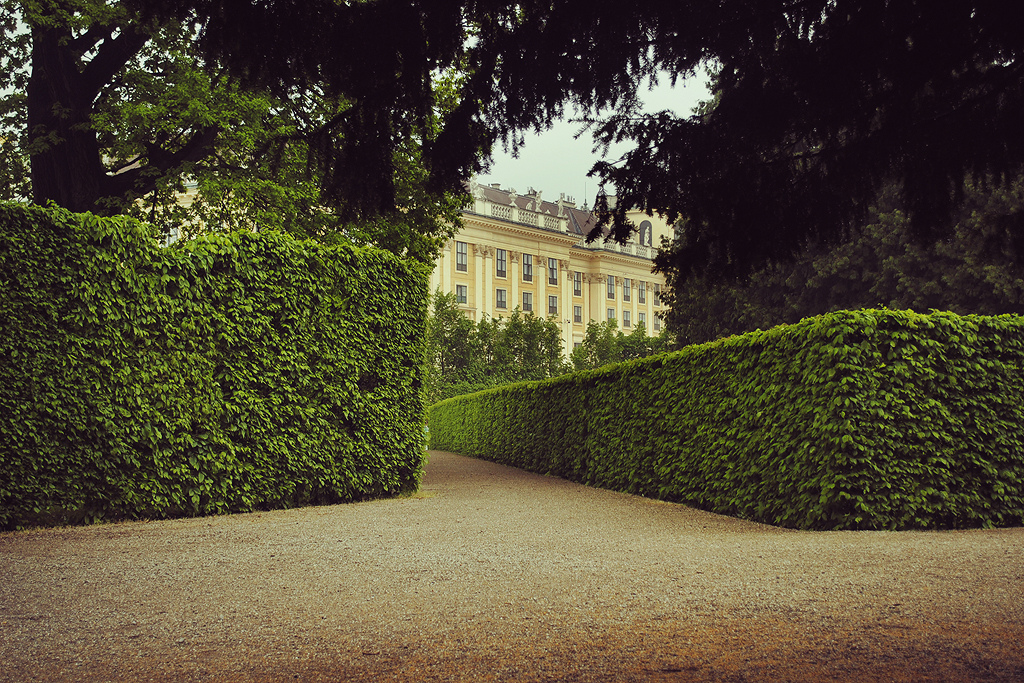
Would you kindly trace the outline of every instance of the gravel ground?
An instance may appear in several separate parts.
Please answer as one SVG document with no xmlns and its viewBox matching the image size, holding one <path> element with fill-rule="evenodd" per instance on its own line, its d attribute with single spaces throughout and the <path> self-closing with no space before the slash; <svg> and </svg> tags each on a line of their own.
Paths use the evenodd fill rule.
<svg viewBox="0 0 1024 683">
<path fill-rule="evenodd" d="M 0 534 L 0 681 L 377 681 L 847 681 L 1024 681 L 1024 528 L 958 532 L 796 532 L 736 520 L 688 508 L 591 488 L 446 453 L 433 452 L 421 492 L 412 498 L 198 519 L 130 523 Z"/>
</svg>

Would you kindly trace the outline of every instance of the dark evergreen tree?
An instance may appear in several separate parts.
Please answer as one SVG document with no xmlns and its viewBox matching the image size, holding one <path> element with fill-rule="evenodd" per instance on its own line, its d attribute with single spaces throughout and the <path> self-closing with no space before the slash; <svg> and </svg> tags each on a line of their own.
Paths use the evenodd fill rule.
<svg viewBox="0 0 1024 683">
<path fill-rule="evenodd" d="M 741 275 L 772 259 L 789 257 L 810 241 L 835 243 L 862 218 L 882 185 L 897 182 L 917 238 L 933 237 L 951 228 L 948 217 L 961 198 L 965 177 L 1000 184 L 1024 163 L 1024 30 L 1024 7 L 1004 0 L 766 0 L 608 1 L 388 0 L 342 3 L 331 0 L 24 0 L 20 5 L 32 30 L 32 77 L 26 89 L 34 197 L 77 209 L 96 208 L 98 200 L 145 176 L 139 168 L 108 175 L 90 125 L 90 109 L 101 87 L 169 21 L 195 28 L 203 63 L 221 65 L 245 86 L 258 86 L 285 100 L 317 87 L 327 98 L 347 104 L 310 136 L 309 159 L 319 170 L 325 200 L 345 217 L 379 217 L 398 206 L 395 152 L 408 138 L 418 138 L 432 190 L 458 190 L 497 136 L 515 145 L 528 128 L 542 128 L 573 106 L 591 115 L 610 107 L 613 115 L 594 123 L 598 144 L 631 140 L 636 147 L 619 162 L 601 163 L 593 171 L 616 189 L 617 205 L 597 204 L 619 240 L 633 229 L 623 212 L 638 207 L 684 221 L 680 238 L 657 262 L 661 269 L 721 278 Z M 636 92 L 653 79 L 690 76 L 703 68 L 713 73 L 713 99 L 693 118 L 681 111 L 641 115 Z M 453 71 L 460 73 L 461 98 L 434 127 L 424 124 L 436 112 L 435 78 Z M 164 161 L 175 164 L 211 149 L 210 131 L 199 128 Z M 159 170 L 161 156 L 148 161 Z"/>
<path fill-rule="evenodd" d="M 940 239 L 923 242 L 913 239 L 910 222 L 894 193 L 885 192 L 865 225 L 853 230 L 850 239 L 836 246 L 810 245 L 790 261 L 770 264 L 753 272 L 748 279 L 712 282 L 707 276 L 669 277 L 671 287 L 665 298 L 670 306 L 666 323 L 682 345 L 704 342 L 727 336 L 787 323 L 836 310 L 881 307 L 925 313 L 933 309 L 947 310 L 960 314 L 1024 314 L 1024 263 L 1021 258 L 1024 215 L 1024 181 L 1019 179 L 1000 189 L 968 185 L 951 234 Z"/>
<path fill-rule="evenodd" d="M 316 0 L 301 2 L 86 0 L 3 0 L 0 35 L 6 55 L 4 122 L 24 129 L 5 131 L 3 173 L 16 174 L 27 157 L 31 171 L 31 196 L 37 203 L 53 202 L 76 211 L 123 212 L 138 198 L 167 190 L 168 179 L 178 178 L 220 154 L 249 174 L 254 165 L 237 161 L 244 155 L 261 157 L 265 167 L 286 168 L 289 185 L 316 180 L 315 202 L 303 187 L 302 205 L 326 207 L 344 224 L 366 224 L 376 219 L 401 220 L 413 194 L 421 206 L 464 192 L 461 183 L 475 169 L 490 137 L 459 135 L 459 144 L 445 148 L 445 159 L 461 158 L 465 163 L 458 173 L 432 173 L 430 151 L 452 108 L 454 92 L 441 86 L 461 59 L 466 30 L 458 5 L 452 15 L 442 3 L 396 0 L 350 3 Z M 112 150 L 131 127 L 132 139 L 145 143 L 128 164 Z M 254 132 L 251 116 L 260 106 L 238 107 L 240 97 L 260 99 L 264 109 Z M 159 99 L 172 91 L 179 96 L 193 86 L 193 98 Z M 146 107 L 164 112 L 165 120 L 146 116 Z M 166 117 L 184 124 L 170 135 Z M 300 155 L 306 177 L 296 175 Z M 116 122 L 111 115 L 116 107 L 123 116 Z M 384 235 L 385 240 L 401 242 L 401 236 Z M 241 128 L 250 133 L 230 139 Z"/>
<path fill-rule="evenodd" d="M 811 240 L 834 243 L 863 218 L 881 186 L 897 181 L 917 238 L 933 237 L 950 227 L 949 215 L 959 201 L 965 176 L 1001 183 L 1024 163 L 1024 30 L 1024 6 L 1003 0 L 722 0 L 665 3 L 648 0 L 617 4 L 567 0 L 506 7 L 483 21 L 475 64 L 497 63 L 496 75 L 483 70 L 476 82 L 489 117 L 513 143 L 523 126 L 544 126 L 571 101 L 587 110 L 606 105 L 616 110 L 595 128 L 599 143 L 630 141 L 635 145 L 623 160 L 598 164 L 594 170 L 604 183 L 614 184 L 618 203 L 598 206 L 620 240 L 632 230 L 624 211 L 638 207 L 685 220 L 680 240 L 657 261 L 661 269 L 702 273 L 718 278 L 744 274 L 770 260 L 790 256 Z M 686 111 L 640 115 L 634 92 L 651 78 L 687 76 L 704 67 L 713 73 L 713 99 L 691 118 Z"/>
</svg>

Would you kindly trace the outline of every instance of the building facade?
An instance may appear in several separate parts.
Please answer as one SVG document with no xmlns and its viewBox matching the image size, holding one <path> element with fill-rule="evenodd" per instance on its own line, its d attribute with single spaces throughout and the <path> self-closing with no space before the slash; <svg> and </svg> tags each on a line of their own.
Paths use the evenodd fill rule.
<svg viewBox="0 0 1024 683">
<path fill-rule="evenodd" d="M 554 317 L 559 323 L 566 355 L 584 339 L 587 322 L 614 319 L 626 335 L 642 324 L 650 334 L 660 333 L 664 277 L 652 273 L 654 246 L 665 236 L 672 238 L 672 227 L 659 217 L 636 212 L 630 219 L 641 228 L 626 245 L 597 241 L 586 245 L 585 236 L 596 225 L 596 218 L 585 206 L 578 209 L 573 201 L 562 196 L 556 202 L 544 201 L 539 191 L 520 195 L 513 190 L 471 182 L 472 203 L 463 212 L 464 229 L 445 246 L 432 274 L 431 289 L 455 294 L 462 310 L 474 321 L 508 315 L 516 307 L 542 317 Z"/>
</svg>

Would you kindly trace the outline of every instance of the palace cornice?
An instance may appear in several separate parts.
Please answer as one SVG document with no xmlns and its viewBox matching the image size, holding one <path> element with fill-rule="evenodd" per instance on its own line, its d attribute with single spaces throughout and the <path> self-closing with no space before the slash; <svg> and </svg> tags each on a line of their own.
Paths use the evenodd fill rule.
<svg viewBox="0 0 1024 683">
<path fill-rule="evenodd" d="M 573 244 L 572 256 L 585 259 L 607 261 L 633 266 L 646 265 L 653 271 L 654 262 L 649 258 L 603 249 L 593 249 Z"/>
<path fill-rule="evenodd" d="M 531 225 L 511 222 L 485 215 L 468 212 L 463 212 L 463 222 L 465 227 L 485 230 L 489 232 L 499 232 L 507 235 L 542 240 L 561 247 L 568 247 L 572 258 L 594 262 L 604 262 L 624 266 L 636 267 L 641 266 L 648 270 L 653 270 L 653 262 L 650 258 L 622 252 L 600 246 L 596 247 L 580 245 L 581 235 L 562 233 Z"/>
<path fill-rule="evenodd" d="M 564 233 L 523 223 L 514 223 L 496 219 L 479 214 L 463 212 L 463 221 L 466 226 L 471 226 L 495 231 L 499 231 L 514 235 L 547 240 L 567 246 L 573 246 L 579 239 L 579 235 Z"/>
</svg>

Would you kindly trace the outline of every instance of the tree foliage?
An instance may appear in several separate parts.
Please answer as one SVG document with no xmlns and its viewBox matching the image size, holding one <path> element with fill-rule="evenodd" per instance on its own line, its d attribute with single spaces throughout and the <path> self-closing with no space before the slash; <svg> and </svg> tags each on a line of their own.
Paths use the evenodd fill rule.
<svg viewBox="0 0 1024 683">
<path fill-rule="evenodd" d="M 562 374 L 570 369 L 562 356 L 562 342 L 558 323 L 552 318 L 539 318 L 531 312 L 522 313 L 517 306 L 508 317 L 486 318 L 475 324 L 460 310 L 455 295 L 438 291 L 434 295 L 427 325 L 427 371 L 426 390 L 428 404 L 453 396 L 514 382 L 544 379 Z"/>
<path fill-rule="evenodd" d="M 639 323 L 629 335 L 619 331 L 615 320 L 608 320 L 601 322 L 591 320 L 588 324 L 583 342 L 571 352 L 570 358 L 575 370 L 585 370 L 665 352 L 672 347 L 667 329 L 657 336 L 648 336 L 644 325 Z"/>
<path fill-rule="evenodd" d="M 223 46 L 225 29 L 211 13 L 231 9 L 239 24 L 252 28 L 243 18 L 262 9 L 242 3 L 139 3 L 128 0 L 4 1 L 1 40 L 6 51 L 4 93 L 0 117 L 3 127 L 2 171 L 8 176 L 7 198 L 26 198 L 104 214 L 131 213 L 165 227 L 185 226 L 186 230 L 254 227 L 285 230 L 298 236 L 373 243 L 429 261 L 439 241 L 458 225 L 462 191 L 454 181 L 439 189 L 431 181 L 424 150 L 458 99 L 451 75 L 436 75 L 420 62 L 407 68 L 429 76 L 371 89 L 353 71 L 358 64 L 372 72 L 386 49 L 364 54 L 350 66 L 349 82 L 336 72 L 323 78 L 263 74 L 243 67 Z M 381 41 L 367 10 L 304 2 L 299 14 L 318 11 L 353 51 Z M 266 58 L 266 26 L 254 28 L 246 49 Z M 392 34 L 387 47 L 400 55 L 416 37 Z M 294 15 L 285 30 L 309 32 Z"/>
<path fill-rule="evenodd" d="M 705 276 L 669 275 L 669 291 L 664 295 L 670 308 L 665 321 L 682 344 L 698 343 L 839 310 L 877 307 L 924 312 L 935 309 L 952 311 L 959 314 L 1024 314 L 1024 180 L 1019 178 L 1004 188 L 986 190 L 980 185 L 968 185 L 950 236 L 924 243 L 914 240 L 911 223 L 894 192 L 885 194 L 865 225 L 853 232 L 851 239 L 837 246 L 814 245 L 799 253 L 794 260 L 771 264 L 754 272 L 749 278 L 714 284 Z"/>
<path fill-rule="evenodd" d="M 23 66 L 28 60 L 30 37 L 28 33 L 19 30 L 18 19 L 15 13 L 6 11 L 0 14 L 0 86 L 0 201 L 27 200 L 31 193 L 27 147 L 27 134 L 26 88 L 28 75 Z"/>
<path fill-rule="evenodd" d="M 515 382 L 546 379 L 574 370 L 589 369 L 669 351 L 670 338 L 667 332 L 654 337 L 648 336 L 643 325 L 638 325 L 631 334 L 625 335 L 617 329 L 616 321 L 589 322 L 584 341 L 571 352 L 569 362 L 564 359 L 559 325 L 555 318 L 539 318 L 531 312 L 522 313 L 517 306 L 508 317 L 484 318 L 475 324 L 460 310 L 455 294 L 434 293 L 427 325 L 427 398 L 431 404 L 446 398 Z"/>
<path fill-rule="evenodd" d="M 459 191 L 497 137 L 516 147 L 526 129 L 541 128 L 574 107 L 593 117 L 598 146 L 627 140 L 635 146 L 622 160 L 598 164 L 593 171 L 619 196 L 614 206 L 599 202 L 603 223 L 621 240 L 634 229 L 624 213 L 636 207 L 684 220 L 681 242 L 658 258 L 658 268 L 726 280 L 797 252 L 809 243 L 836 244 L 862 221 L 881 187 L 896 182 L 915 238 L 925 241 L 947 234 L 966 179 L 1002 185 L 1024 162 L 1023 10 L 1005 0 L 759 0 L 605 3 L 566 0 L 510 3 L 497 0 L 371 0 L 359 2 L 265 0 L 6 0 L 4 8 L 20 7 L 31 30 L 31 75 L 25 88 L 34 196 L 75 209 L 93 209 L 100 198 L 125 197 L 173 169 L 208 158 L 225 126 L 217 113 L 202 114 L 187 136 L 113 175 L 107 173 L 91 110 L 128 62 L 172 25 L 188 33 L 196 63 L 206 74 L 224 74 L 233 87 L 270 95 L 271 135 L 250 142 L 275 167 L 288 167 L 281 149 L 293 151 L 314 174 L 316 202 L 297 184 L 296 206 L 330 206 L 347 224 L 401 216 L 411 199 L 402 182 L 404 165 L 412 163 L 427 198 Z M 691 117 L 685 112 L 641 113 L 638 89 L 657 80 L 690 77 L 700 69 L 712 73 L 713 98 Z M 229 193 L 275 210 L 287 190 Z M 318 102 L 304 122 L 283 113 L 311 92 Z M 436 84 L 455 73 L 458 96 L 446 103 Z"/>
<path fill-rule="evenodd" d="M 520 3 L 486 20 L 476 50 L 497 62 L 496 74 L 478 74 L 487 114 L 513 142 L 524 125 L 542 127 L 571 103 L 591 113 L 601 107 L 613 107 L 613 114 L 596 123 L 596 143 L 632 142 L 632 149 L 622 160 L 599 163 L 592 171 L 616 190 L 617 205 L 599 204 L 603 225 L 611 224 L 619 240 L 633 231 L 625 211 L 636 208 L 662 212 L 670 221 L 686 219 L 682 242 L 657 261 L 663 271 L 697 272 L 719 279 L 745 274 L 769 261 L 790 256 L 810 241 L 834 244 L 863 219 L 881 186 L 897 181 L 915 238 L 933 238 L 944 233 L 966 177 L 1000 184 L 1024 163 L 1024 62 L 1024 9 L 1003 0 L 888 0 L 725 0 L 666 3 L 641 0 L 623 6 L 569 0 L 552 3 Z M 653 79 L 687 77 L 704 68 L 712 74 L 712 99 L 691 117 L 688 112 L 641 113 L 635 90 Z"/>
</svg>

